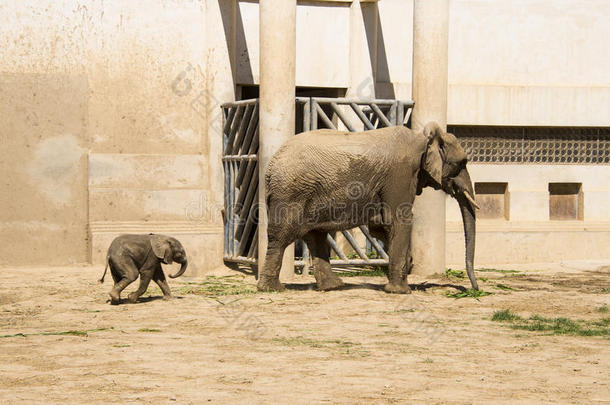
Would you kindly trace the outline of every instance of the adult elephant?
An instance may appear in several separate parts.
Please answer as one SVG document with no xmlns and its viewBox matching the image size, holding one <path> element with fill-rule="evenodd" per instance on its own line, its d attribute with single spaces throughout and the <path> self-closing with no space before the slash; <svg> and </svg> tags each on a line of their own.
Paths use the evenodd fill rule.
<svg viewBox="0 0 610 405">
<path fill-rule="evenodd" d="M 385 291 L 391 293 L 410 293 L 407 276 L 410 270 L 410 244 L 412 225 L 412 205 L 416 196 L 427 186 L 442 190 L 456 199 L 460 207 L 464 225 L 466 254 L 466 269 L 473 288 L 478 289 L 473 267 L 475 243 L 475 203 L 473 188 L 466 166 L 467 156 L 454 135 L 447 133 L 435 122 L 429 122 L 420 133 L 402 126 L 360 132 L 346 132 L 324 129 L 299 134 L 280 147 L 269 163 L 266 176 L 266 198 L 268 214 L 268 246 L 264 267 L 259 274 L 258 289 L 262 291 L 278 291 L 284 288 L 278 278 L 285 247 L 301 237 L 307 244 L 313 257 L 314 273 L 319 290 L 330 290 L 343 285 L 339 277 L 332 273 L 329 261 L 330 248 L 326 242 L 327 232 L 349 229 L 361 225 L 368 225 L 373 235 L 381 239 L 389 250 L 389 273 Z"/>
</svg>

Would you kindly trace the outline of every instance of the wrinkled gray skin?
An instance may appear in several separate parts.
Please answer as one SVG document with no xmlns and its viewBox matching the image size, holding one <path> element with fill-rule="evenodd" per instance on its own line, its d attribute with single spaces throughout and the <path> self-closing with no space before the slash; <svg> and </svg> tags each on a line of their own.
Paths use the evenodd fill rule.
<svg viewBox="0 0 610 405">
<path fill-rule="evenodd" d="M 138 289 L 128 295 L 129 302 L 135 303 L 142 294 L 146 291 L 151 279 L 155 281 L 162 291 L 165 299 L 171 299 L 170 289 L 161 266 L 161 262 L 166 264 L 181 263 L 181 269 L 170 278 L 175 278 L 181 276 L 187 268 L 187 260 L 185 251 L 180 242 L 175 238 L 163 235 L 151 234 L 126 234 L 115 238 L 108 249 L 106 266 L 103 276 L 99 281 L 103 284 L 106 273 L 109 266 L 115 284 L 109 294 L 111 300 L 111 304 L 116 305 L 120 303 L 120 292 L 140 276 L 140 284 Z"/>
<path fill-rule="evenodd" d="M 268 213 L 268 247 L 264 267 L 259 276 L 258 289 L 264 291 L 280 291 L 284 288 L 278 277 L 285 248 L 300 237 L 305 241 L 312 255 L 315 277 L 319 290 L 329 290 L 341 287 L 343 283 L 331 270 L 329 262 L 330 248 L 325 241 L 327 232 L 343 230 L 367 224 L 373 236 L 381 239 L 388 250 L 390 260 L 388 278 L 385 291 L 391 293 L 410 293 L 407 276 L 411 269 L 410 245 L 412 225 L 412 205 L 416 196 L 427 186 L 442 190 L 458 200 L 463 219 L 466 245 L 466 269 L 473 288 L 478 289 L 473 268 L 475 241 L 475 202 L 472 184 L 466 166 L 466 155 L 454 135 L 444 132 L 435 122 L 427 124 L 422 132 L 416 132 L 402 126 L 353 133 L 330 130 L 318 130 L 299 134 L 284 144 L 270 160 L 266 177 L 266 197 Z"/>
</svg>

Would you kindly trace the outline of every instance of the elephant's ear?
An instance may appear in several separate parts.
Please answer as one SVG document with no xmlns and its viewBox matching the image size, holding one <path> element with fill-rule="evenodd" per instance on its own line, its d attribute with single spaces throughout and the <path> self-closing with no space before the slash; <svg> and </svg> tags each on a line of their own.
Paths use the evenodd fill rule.
<svg viewBox="0 0 610 405">
<path fill-rule="evenodd" d="M 428 140 L 425 159 L 423 166 L 424 170 L 428 173 L 431 178 L 440 185 L 442 184 L 442 175 L 443 163 L 441 155 L 441 145 L 443 132 L 439 125 L 434 122 L 429 122 L 424 128 L 424 134 Z"/>
<path fill-rule="evenodd" d="M 169 264 L 173 264 L 172 255 L 172 250 L 167 236 L 162 235 L 150 234 L 151 247 L 156 257 L 163 261 L 164 263 Z"/>
</svg>

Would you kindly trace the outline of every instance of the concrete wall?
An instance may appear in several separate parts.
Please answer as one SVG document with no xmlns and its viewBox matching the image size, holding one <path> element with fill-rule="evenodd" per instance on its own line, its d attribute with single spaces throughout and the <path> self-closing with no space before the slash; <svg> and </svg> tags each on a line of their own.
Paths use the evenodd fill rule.
<svg viewBox="0 0 610 405">
<path fill-rule="evenodd" d="M 607 201 L 610 201 L 610 167 L 603 165 L 516 165 L 472 164 L 469 168 L 473 182 L 508 182 L 509 220 L 499 219 L 479 219 L 477 223 L 477 246 L 475 263 L 523 263 L 535 261 L 556 261 L 578 259 L 610 259 L 610 215 L 607 210 Z M 583 220 L 549 220 L 549 183 L 582 183 L 583 203 Z M 447 198 L 447 263 L 458 264 L 463 263 L 464 251 L 464 240 L 459 209 L 455 200 Z"/>
<path fill-rule="evenodd" d="M 192 262 L 192 272 L 219 264 L 221 222 L 218 214 L 187 218 L 187 210 L 209 197 L 210 145 L 206 123 L 207 113 L 198 97 L 206 92 L 206 4 L 194 1 L 151 1 L 144 6 L 140 2 L 64 1 L 14 1 L 0 8 L 0 18 L 11 23 L 0 26 L 0 38 L 3 54 L 0 64 L 0 110 L 5 121 L 0 131 L 3 143 L 2 172 L 5 176 L 5 196 L 0 203 L 2 240 L 10 240 L 11 244 L 1 244 L 0 261 L 12 264 L 61 264 L 69 262 L 101 262 L 110 239 L 123 232 L 168 232 L 183 240 L 188 253 L 197 257 Z M 202 248 L 210 240 L 209 249 Z"/>
<path fill-rule="evenodd" d="M 0 206 L 0 264 L 61 264 L 88 261 L 87 203 L 87 162 L 88 142 L 86 129 L 88 118 L 88 94 L 90 90 L 86 76 L 80 73 L 68 74 L 57 72 L 27 72 L 17 70 L 0 73 L 0 115 L 4 121 L 0 128 L 1 150 L 0 167 L 3 189 Z"/>
<path fill-rule="evenodd" d="M 603 0 L 515 0 L 509 1 L 487 0 L 452 0 L 450 7 L 448 123 L 453 124 L 590 126 L 610 126 L 610 56 L 607 40 L 610 36 L 610 2 Z"/>
</svg>

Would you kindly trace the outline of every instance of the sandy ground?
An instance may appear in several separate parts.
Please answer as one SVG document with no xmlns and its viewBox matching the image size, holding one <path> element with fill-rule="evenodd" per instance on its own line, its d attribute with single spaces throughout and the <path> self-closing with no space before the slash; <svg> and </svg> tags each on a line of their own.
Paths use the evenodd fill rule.
<svg viewBox="0 0 610 405">
<path fill-rule="evenodd" d="M 297 278 L 284 293 L 246 293 L 256 281 L 251 276 L 229 271 L 232 277 L 182 278 L 169 281 L 177 298 L 164 302 L 156 285 L 140 303 L 111 306 L 105 301 L 112 283 L 97 284 L 102 268 L 95 266 L 62 268 L 2 268 L 0 272 L 0 403 L 9 403 L 346 403 L 432 403 L 457 404 L 610 403 L 610 339 L 602 337 L 554 335 L 513 329 L 490 319 L 494 311 L 508 308 L 519 314 L 594 320 L 604 316 L 597 308 L 610 304 L 610 268 L 585 266 L 554 269 L 523 265 L 520 273 L 480 272 L 482 288 L 494 294 L 479 299 L 447 297 L 446 292 L 459 292 L 458 286 L 468 286 L 467 280 L 443 277 L 423 279 L 411 277 L 414 293 L 403 297 L 382 292 L 384 277 L 346 277 L 347 289 L 323 293 L 314 290 L 311 276 Z M 221 285 L 217 293 L 192 294 L 211 281 Z M 240 295 L 224 295 L 223 279 L 237 284 Z M 42 334 L 72 331 L 78 335 Z M 514 290 L 498 290 L 498 282 Z"/>
</svg>

